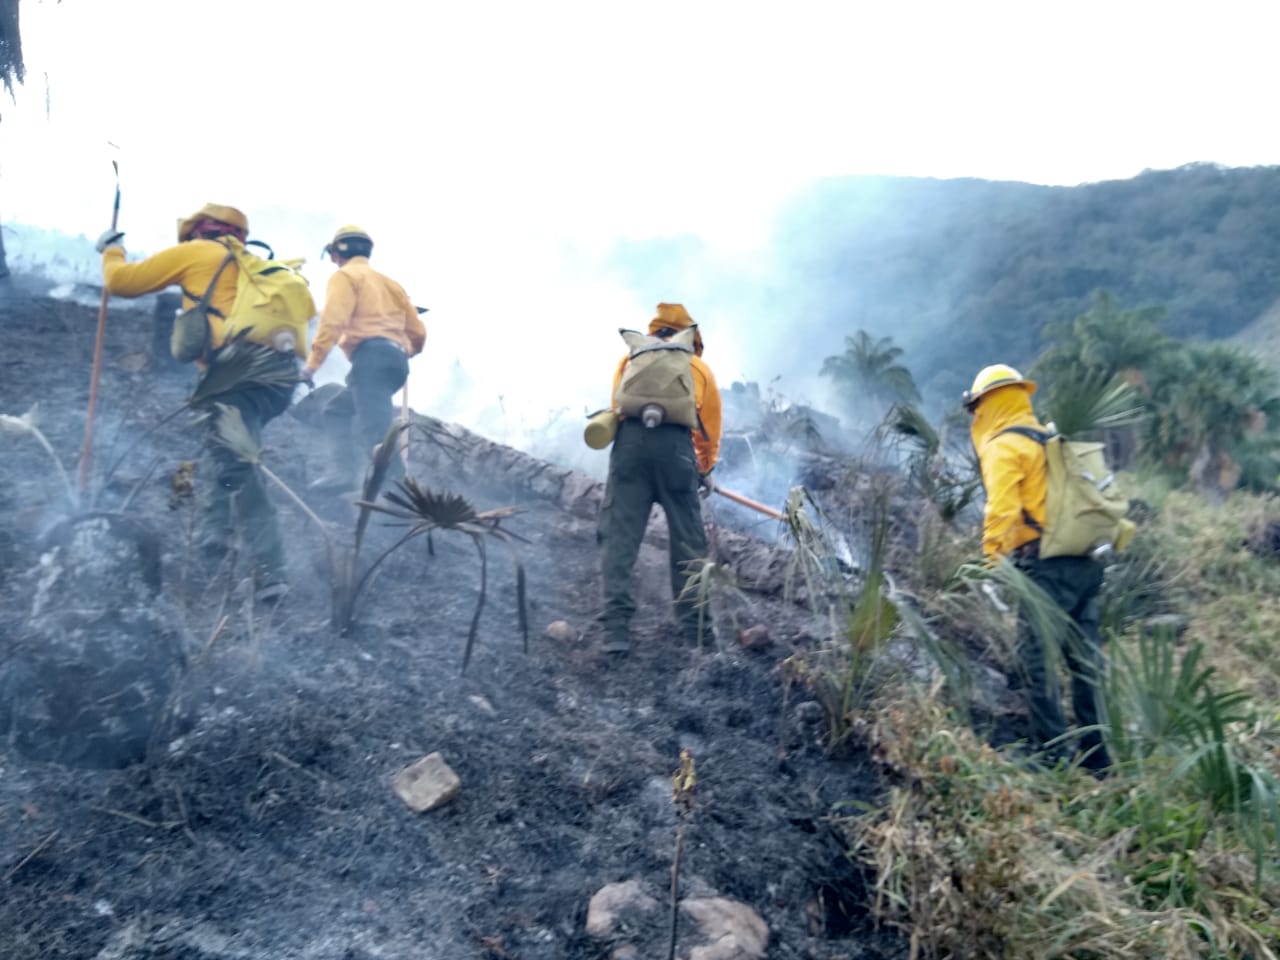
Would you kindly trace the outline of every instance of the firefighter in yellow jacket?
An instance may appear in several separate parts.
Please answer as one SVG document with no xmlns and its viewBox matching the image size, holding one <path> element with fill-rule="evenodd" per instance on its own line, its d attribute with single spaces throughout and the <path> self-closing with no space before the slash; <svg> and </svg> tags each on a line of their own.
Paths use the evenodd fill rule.
<svg viewBox="0 0 1280 960">
<path fill-rule="evenodd" d="M 339 268 L 329 280 L 319 324 L 303 374 L 308 380 L 319 368 L 336 344 L 352 362 L 344 390 L 334 396 L 323 408 L 330 459 L 328 471 L 311 486 L 345 491 L 353 487 L 359 471 L 368 463 L 374 447 L 384 439 L 394 416 L 392 399 L 408 378 L 408 360 L 422 351 L 427 333 L 418 312 L 399 283 L 372 268 L 369 262 L 373 247 L 371 236 L 357 226 L 346 226 L 339 229 L 324 250 Z"/>
<path fill-rule="evenodd" d="M 1073 709 L 1082 731 L 1076 744 L 1084 766 L 1099 773 L 1111 765 L 1098 725 L 1103 718 L 1100 690 L 1104 667 L 1099 626 L 1099 596 L 1103 579 L 1103 566 L 1089 556 L 1040 557 L 1038 546 L 1045 522 L 1048 475 L 1044 446 L 1018 430 L 1046 431 L 1035 416 L 1030 399 L 1037 386 L 1009 365 L 999 364 L 981 369 L 962 401 L 972 415 L 971 436 L 979 458 L 986 499 L 982 540 L 983 553 L 991 558 L 1008 558 L 1064 611 L 1076 628 L 1061 636 L 1045 637 L 1024 608 L 1019 610 L 1018 657 L 1027 687 L 1032 733 L 1036 746 L 1058 753 L 1069 753 L 1071 748 L 1053 742 L 1067 733 L 1055 657 L 1047 656 L 1047 645 L 1055 644 L 1070 673 Z"/>
<path fill-rule="evenodd" d="M 231 236 L 244 243 L 249 229 L 246 215 L 234 207 L 210 203 L 178 222 L 178 243 L 140 261 L 127 263 L 122 232 L 109 229 L 95 244 L 102 257 L 104 284 L 111 294 L 132 298 L 179 285 L 182 291 L 184 309 L 191 309 L 201 297 L 210 294 L 209 320 L 212 351 L 206 365 L 211 369 L 217 364 L 224 345 L 223 319 L 230 314 L 236 299 L 238 268 L 234 260 L 226 264 L 228 250 L 218 239 Z M 209 492 L 199 542 L 202 551 L 211 556 L 225 556 L 238 530 L 252 560 L 256 598 L 276 601 L 288 591 L 286 563 L 275 511 L 258 471 L 218 443 L 210 420 L 204 443 L 206 461 L 213 467 L 214 482 Z M 259 441 L 265 424 L 288 409 L 294 387 L 255 385 L 221 394 L 215 399 L 237 409 L 254 440 Z M 271 351 L 268 361 L 279 366 L 280 380 L 297 382 L 298 361 L 292 351 Z"/>
<path fill-rule="evenodd" d="M 598 619 L 603 634 L 601 648 L 604 653 L 624 655 L 630 651 L 630 622 L 636 608 L 632 586 L 633 569 L 654 503 L 661 504 L 666 516 L 669 534 L 669 568 L 677 620 L 684 639 L 691 644 L 707 641 L 712 635 L 710 611 L 701 611 L 684 590 L 689 578 L 707 558 L 707 538 L 702 519 L 700 487 L 709 487 L 709 475 L 717 463 L 721 437 L 721 399 L 713 374 L 701 357 L 703 350 L 701 333 L 683 305 L 662 303 L 647 328 L 650 335 L 667 338 L 688 327 L 695 327 L 694 353 L 690 358 L 695 402 L 700 428 L 665 422 L 650 428 L 635 417 L 621 417 L 610 455 L 607 483 L 599 519 L 598 539 L 602 547 L 603 609 Z M 613 396 L 617 393 L 629 357 L 621 358 L 613 378 Z"/>
</svg>

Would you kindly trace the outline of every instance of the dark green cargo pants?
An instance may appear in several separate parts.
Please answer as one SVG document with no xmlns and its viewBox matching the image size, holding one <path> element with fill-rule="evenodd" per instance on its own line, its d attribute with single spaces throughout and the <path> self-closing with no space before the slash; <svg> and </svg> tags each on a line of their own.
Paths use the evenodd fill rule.
<svg viewBox="0 0 1280 960">
<path fill-rule="evenodd" d="M 696 461 L 690 429 L 669 423 L 648 429 L 632 418 L 621 421 L 611 452 L 607 484 L 599 518 L 598 539 L 601 545 L 604 608 L 598 619 L 608 638 L 626 639 L 636 606 L 633 591 L 633 571 L 653 503 L 662 505 L 669 528 L 670 575 L 677 620 L 687 641 L 694 642 L 699 634 L 699 612 L 695 601 L 681 596 L 688 578 L 707 557 L 707 540 L 702 518 Z M 710 629 L 710 610 L 702 613 L 703 634 Z"/>
<path fill-rule="evenodd" d="M 1025 676 L 1033 737 L 1041 747 L 1067 731 L 1057 662 L 1064 662 L 1070 679 L 1072 705 L 1077 723 L 1084 728 L 1094 727 L 1105 719 L 1102 694 L 1105 669 L 1099 626 L 1099 595 L 1103 580 L 1104 566 L 1088 557 L 1057 557 L 1045 559 L 1032 555 L 1016 558 L 1017 566 L 1066 613 L 1077 629 L 1063 630 L 1056 636 L 1043 638 L 1024 609 L 1019 609 L 1018 636 L 1018 657 Z M 1085 756 L 1083 764 L 1092 769 L 1103 769 L 1111 764 L 1098 729 L 1087 729 L 1074 747 Z M 1053 649 L 1061 656 L 1049 655 Z"/>
<path fill-rule="evenodd" d="M 287 567 L 275 509 L 269 498 L 263 478 L 253 465 L 238 458 L 217 440 L 211 419 L 204 447 L 205 472 L 214 478 L 208 493 L 202 537 L 206 542 L 229 544 L 238 528 L 253 565 L 254 578 L 261 584 L 287 580 Z M 290 404 L 293 388 L 256 386 L 219 395 L 215 400 L 238 410 L 250 435 L 259 445 L 266 423 L 285 412 Z M 297 361 L 292 354 L 278 353 L 280 367 L 296 374 Z"/>
<path fill-rule="evenodd" d="M 391 340 L 378 337 L 361 342 L 353 353 L 345 388 L 326 403 L 324 410 L 325 427 L 335 465 L 360 473 L 369 462 L 373 448 L 384 440 L 395 414 L 393 396 L 406 382 L 408 374 L 408 358 L 404 350 Z"/>
</svg>

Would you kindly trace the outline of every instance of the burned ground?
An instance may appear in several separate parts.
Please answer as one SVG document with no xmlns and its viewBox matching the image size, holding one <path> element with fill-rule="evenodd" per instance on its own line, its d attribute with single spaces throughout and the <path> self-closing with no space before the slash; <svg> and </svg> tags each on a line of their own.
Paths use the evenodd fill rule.
<svg viewBox="0 0 1280 960">
<path fill-rule="evenodd" d="M 228 566 L 203 562 L 191 546 L 193 505 L 174 484 L 175 471 L 197 451 L 186 413 L 143 436 L 184 401 L 192 377 L 156 352 L 152 315 L 112 305 L 97 418 L 94 510 L 122 514 L 157 537 L 161 582 L 146 609 L 181 637 L 169 688 L 153 693 L 160 722 L 139 758 L 43 753 L 15 714 L 34 701 L 12 665 L 64 640 L 39 631 L 32 605 L 50 565 L 51 533 L 72 514 L 52 462 L 31 436 L 5 433 L 0 469 L 0 658 L 9 679 L 0 689 L 0 954 L 8 960 L 81 958 L 217 960 L 415 958 L 607 958 L 625 940 L 643 957 L 666 955 L 668 894 L 676 825 L 670 779 L 683 747 L 696 758 L 699 781 L 682 862 L 682 893 L 732 898 L 751 906 L 770 926 L 769 957 L 825 959 L 903 957 L 902 944 L 869 924 L 862 872 L 850 864 L 826 819 L 838 802 L 875 802 L 878 784 L 865 756 L 829 757 L 820 744 L 821 714 L 799 689 L 786 690 L 778 664 L 808 637 L 804 616 L 780 596 L 781 559 L 768 545 L 722 528 L 718 547 L 752 589 L 742 619 L 770 627 L 772 647 L 743 651 L 726 619 L 719 650 L 682 648 L 670 621 L 661 529 L 642 551 L 636 654 L 618 666 L 597 656 L 589 629 L 599 590 L 593 514 L 601 490 L 591 480 L 448 426 L 450 451 L 415 437 L 411 472 L 429 487 L 462 493 L 478 508 L 521 507 L 505 526 L 528 541 L 518 546 L 528 574 L 530 637 L 526 654 L 518 626 L 514 565 L 502 544 L 490 544 L 489 592 L 473 660 L 461 673 L 462 648 L 476 603 L 479 562 L 469 539 L 446 532 L 393 553 L 345 636 L 331 628 L 329 570 L 317 527 L 274 489 L 289 543 L 293 593 L 276 609 L 252 606 Z M 0 413 L 16 417 L 38 400 L 40 426 L 72 475 L 82 439 L 96 311 L 9 287 L 1 304 Z M 664 905 L 652 922 L 611 941 L 586 935 L 587 900 L 602 885 L 637 879 Z M 305 401 L 267 428 L 265 463 L 298 491 L 322 468 Z M 390 789 L 394 773 L 437 750 L 462 779 L 460 797 L 438 810 L 414 815 Z M 134 620 L 99 589 L 55 598 L 64 611 L 97 606 L 118 632 Z M 340 500 L 317 500 L 304 493 L 344 544 L 355 512 Z M 366 558 L 398 534 L 375 523 Z M 562 619 L 580 633 L 553 640 L 543 628 Z M 699 940 L 685 916 L 679 957 Z"/>
</svg>

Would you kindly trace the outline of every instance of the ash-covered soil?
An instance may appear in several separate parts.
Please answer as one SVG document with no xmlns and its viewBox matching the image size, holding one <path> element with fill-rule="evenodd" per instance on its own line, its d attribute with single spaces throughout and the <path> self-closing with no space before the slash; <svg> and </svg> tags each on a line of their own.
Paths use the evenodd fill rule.
<svg viewBox="0 0 1280 960">
<path fill-rule="evenodd" d="M 276 609 L 251 604 L 230 565 L 206 562 L 190 546 L 194 506 L 173 491 L 174 470 L 198 451 L 187 413 L 143 436 L 186 398 L 193 376 L 157 352 L 153 316 L 112 302 L 97 415 L 93 509 L 135 519 L 158 537 L 161 585 L 149 613 L 179 631 L 183 651 L 145 756 L 119 767 L 104 755 L 83 757 L 73 766 L 46 759 L 15 731 L 35 721 L 14 715 L 30 699 L 11 682 L 0 697 L 0 956 L 7 960 L 279 960 L 666 957 L 668 901 L 677 822 L 670 784 L 683 747 L 695 756 L 699 782 L 682 852 L 681 895 L 740 900 L 769 924 L 768 957 L 822 960 L 905 957 L 901 941 L 872 927 L 866 913 L 866 875 L 848 861 L 827 819 L 843 801 L 876 801 L 876 774 L 865 756 L 830 757 L 820 748 L 821 713 L 800 688 L 785 689 L 779 662 L 810 639 L 803 614 L 780 598 L 780 559 L 770 546 L 722 527 L 716 542 L 752 589 L 738 625 L 766 624 L 774 642 L 763 650 L 742 650 L 726 617 L 719 649 L 689 650 L 672 629 L 661 528 L 655 528 L 640 561 L 636 653 L 620 665 L 598 656 L 589 629 L 599 593 L 594 513 L 601 488 L 590 480 L 450 427 L 450 451 L 414 438 L 411 473 L 428 486 L 464 494 L 478 509 L 519 506 L 505 527 L 524 538 L 531 635 L 524 653 L 517 620 L 515 567 L 502 544 L 489 544 L 489 592 L 472 663 L 461 673 L 463 645 L 478 596 L 479 561 L 470 539 L 447 532 L 393 553 L 364 598 L 355 628 L 341 636 L 330 626 L 331 593 L 324 543 L 314 523 L 273 487 L 289 544 L 293 592 Z M 39 401 L 39 424 L 74 480 L 84 426 L 97 310 L 6 286 L 0 296 L 0 413 L 17 416 Z M 0 667 L 57 642 L 32 626 L 50 531 L 72 514 L 52 461 L 33 437 L 6 431 L 0 461 Z M 305 492 L 322 467 L 320 439 L 300 390 L 298 412 L 268 426 L 264 462 L 323 515 L 340 547 L 349 542 L 353 508 Z M 392 777 L 411 762 L 438 751 L 463 784 L 455 801 L 414 814 L 391 789 Z M 585 931 L 588 901 L 601 886 L 636 879 L 661 907 L 601 938 Z M 679 957 L 707 942 L 689 914 L 680 911 Z M 400 534 L 374 521 L 365 561 Z M 553 640 L 544 628 L 561 619 L 586 635 Z M 68 609 L 111 599 L 59 598 Z M 120 456 L 124 462 L 103 485 L 103 473 Z"/>
</svg>

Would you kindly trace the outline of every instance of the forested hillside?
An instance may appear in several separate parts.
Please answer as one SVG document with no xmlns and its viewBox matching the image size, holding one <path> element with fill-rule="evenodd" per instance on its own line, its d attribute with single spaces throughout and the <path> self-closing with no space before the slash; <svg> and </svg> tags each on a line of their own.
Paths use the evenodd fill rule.
<svg viewBox="0 0 1280 960">
<path fill-rule="evenodd" d="M 677 255 L 716 277 L 716 290 L 708 286 L 706 297 L 749 324 L 768 328 L 763 338 L 782 337 L 794 348 L 777 352 L 815 368 L 858 329 L 895 338 L 927 400 L 957 395 L 977 368 L 996 359 L 1028 366 L 1044 346 L 1043 327 L 1084 313 L 1095 290 L 1109 290 L 1122 308 L 1158 305 L 1168 311 L 1163 330 L 1176 338 L 1222 338 L 1238 333 L 1280 296 L 1280 167 L 1226 169 L 1206 163 L 1169 171 L 1150 171 L 1131 179 L 1068 187 L 1047 187 L 1022 183 L 885 177 L 844 177 L 821 180 L 791 200 L 777 219 L 766 261 L 738 265 L 729 293 L 725 265 L 712 263 L 711 251 L 680 237 L 655 242 L 647 251 L 629 243 L 621 269 L 638 283 Z M 696 275 L 687 261 L 684 276 Z"/>
<path fill-rule="evenodd" d="M 1167 309 L 1166 332 L 1178 338 L 1222 338 L 1236 333 L 1267 309 L 1280 290 L 1280 168 L 1225 169 L 1200 164 L 1171 171 L 1149 172 L 1133 179 L 1066 188 L 990 182 L 844 178 L 819 184 L 784 214 L 777 237 L 784 278 L 809 292 L 815 303 L 792 322 L 815 323 L 849 333 L 854 326 L 892 335 L 906 348 L 921 383 L 951 391 L 961 373 L 999 356 L 1025 365 L 1041 350 L 1043 326 L 1084 311 L 1094 290 L 1107 289 L 1125 306 L 1159 305 Z M 943 331 L 950 331 L 944 351 L 926 349 Z"/>
</svg>

